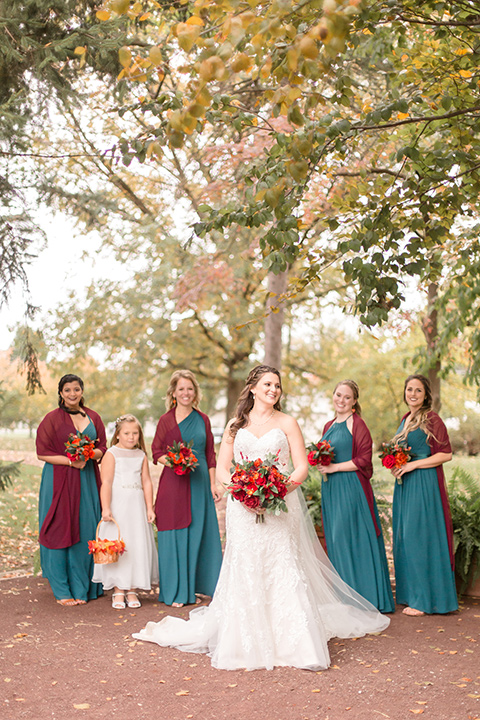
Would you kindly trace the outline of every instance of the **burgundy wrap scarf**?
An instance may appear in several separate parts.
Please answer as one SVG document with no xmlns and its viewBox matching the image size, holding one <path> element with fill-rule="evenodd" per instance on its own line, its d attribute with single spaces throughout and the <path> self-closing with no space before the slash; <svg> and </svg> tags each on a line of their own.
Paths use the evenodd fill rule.
<svg viewBox="0 0 480 720">
<path fill-rule="evenodd" d="M 352 441 L 352 461 L 357 468 L 356 474 L 359 480 L 365 495 L 371 514 L 377 537 L 381 535 L 381 529 L 378 525 L 374 510 L 374 496 L 370 481 L 373 474 L 372 455 L 372 449 L 373 441 L 369 430 L 366 424 L 362 418 L 355 414 L 353 416 Z M 324 426 L 323 435 L 328 430 L 336 420 L 331 420 Z"/>
<path fill-rule="evenodd" d="M 53 494 L 51 504 L 40 530 L 39 543 L 49 549 L 58 549 L 70 547 L 80 541 L 79 520 L 79 513 L 81 489 L 81 478 L 79 469 L 66 465 L 53 465 Z M 44 456 L 66 455 L 65 443 L 68 439 L 69 434 L 77 432 L 70 415 L 60 407 L 46 415 L 38 427 L 36 441 L 36 447 L 37 455 Z M 99 415 L 90 408 L 82 408 L 95 425 L 97 436 L 94 447 L 104 453 L 106 449 L 106 438 L 104 425 Z M 97 462 L 93 460 L 98 490 L 101 484 L 99 470 Z"/>
<path fill-rule="evenodd" d="M 428 428 L 433 436 L 427 442 L 431 449 L 431 455 L 438 453 L 451 453 L 452 451 L 447 429 L 444 423 L 436 412 L 430 411 L 427 417 Z M 444 516 L 451 566 L 453 571 L 455 566 L 454 552 L 453 526 L 445 478 L 442 464 L 435 468 L 437 475 L 438 484 Z M 410 415 L 410 411 L 402 417 L 402 423 Z"/>
<path fill-rule="evenodd" d="M 155 504 L 156 524 L 158 531 L 164 531 L 180 529 L 187 527 L 191 524 L 191 506 L 190 473 L 183 475 L 177 475 L 171 467 L 164 466 L 159 482 Z M 182 435 L 175 416 L 175 407 L 159 418 L 152 446 L 153 461 L 156 465 L 160 456 L 165 455 L 168 447 L 172 446 L 174 442 L 182 442 Z M 192 412 L 198 412 L 204 422 L 206 431 L 206 445 L 205 452 L 208 469 L 216 467 L 214 440 L 208 416 L 198 410 Z"/>
</svg>

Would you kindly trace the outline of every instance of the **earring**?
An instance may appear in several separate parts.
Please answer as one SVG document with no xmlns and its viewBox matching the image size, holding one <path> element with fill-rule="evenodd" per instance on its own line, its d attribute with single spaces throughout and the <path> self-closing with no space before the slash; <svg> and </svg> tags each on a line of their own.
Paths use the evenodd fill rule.
<svg viewBox="0 0 480 720">
<path fill-rule="evenodd" d="M 174 407 L 177 405 L 177 401 L 175 397 L 172 398 L 172 403 Z"/>
</svg>

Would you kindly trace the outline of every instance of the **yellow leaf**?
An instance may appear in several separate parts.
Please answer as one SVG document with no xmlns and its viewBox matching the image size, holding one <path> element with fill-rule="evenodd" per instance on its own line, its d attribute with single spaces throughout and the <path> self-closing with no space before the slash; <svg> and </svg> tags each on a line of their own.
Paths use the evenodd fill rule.
<svg viewBox="0 0 480 720">
<path fill-rule="evenodd" d="M 187 19 L 186 24 L 191 25 L 193 25 L 204 26 L 204 22 L 200 17 L 196 16 L 191 16 Z"/>
<path fill-rule="evenodd" d="M 182 690 L 174 694 L 177 696 L 185 696 L 189 695 L 189 691 L 187 690 Z"/>
<path fill-rule="evenodd" d="M 149 12 L 147 12 L 143 14 L 138 18 L 139 21 L 143 21 L 147 19 L 151 16 L 151 13 Z"/>
<path fill-rule="evenodd" d="M 411 712 L 414 714 L 420 714 L 424 713 L 424 709 L 422 708 L 418 708 L 420 709 L 410 709 L 410 713 Z"/>
<path fill-rule="evenodd" d="M 83 710 L 91 708 L 89 707 L 91 706 L 87 703 L 82 703 L 80 704 L 75 704 L 72 706 L 76 709 Z"/>
<path fill-rule="evenodd" d="M 310 692 L 314 693 L 319 693 L 322 691 L 319 689 L 315 689 Z"/>
<path fill-rule="evenodd" d="M 96 12 L 96 18 L 101 21 L 106 21 L 110 19 L 111 15 L 109 11 L 105 10 L 100 10 Z"/>
<path fill-rule="evenodd" d="M 85 54 L 87 48 L 82 46 L 77 46 L 74 51 L 74 54 L 81 55 Z"/>
<path fill-rule="evenodd" d="M 157 66 L 161 64 L 163 58 L 162 55 L 160 48 L 157 46 L 153 46 L 149 51 L 149 58 L 153 65 Z"/>
<path fill-rule="evenodd" d="M 130 4 L 130 0 L 113 0 L 110 4 L 111 8 L 118 14 L 123 14 L 127 12 L 129 8 Z"/>
<path fill-rule="evenodd" d="M 462 56 L 470 52 L 470 50 L 465 48 L 458 48 L 455 50 L 455 54 Z"/>
<path fill-rule="evenodd" d="M 464 78 L 468 78 L 472 77 L 473 74 L 472 71 L 468 70 L 460 70 L 459 73 L 460 76 Z"/>
<path fill-rule="evenodd" d="M 126 46 L 122 46 L 118 52 L 119 57 L 119 61 L 122 67 L 127 68 L 131 64 L 132 58 L 130 49 Z"/>
<path fill-rule="evenodd" d="M 403 54 L 400 59 L 401 59 L 402 62 L 406 62 L 409 58 L 409 57 L 407 54 Z"/>
<path fill-rule="evenodd" d="M 230 688 L 237 687 L 237 683 L 233 683 L 235 684 L 229 684 L 228 687 Z"/>
<path fill-rule="evenodd" d="M 252 59 L 245 53 L 239 53 L 235 58 L 231 64 L 232 71 L 236 73 L 250 69 L 253 63 Z"/>
</svg>

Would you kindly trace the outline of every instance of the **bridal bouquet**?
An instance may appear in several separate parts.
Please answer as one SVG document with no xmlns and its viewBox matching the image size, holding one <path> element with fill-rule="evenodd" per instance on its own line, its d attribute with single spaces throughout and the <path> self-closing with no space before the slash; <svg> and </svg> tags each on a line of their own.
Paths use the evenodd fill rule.
<svg viewBox="0 0 480 720">
<path fill-rule="evenodd" d="M 227 488 L 227 493 L 250 509 L 265 508 L 267 512 L 278 515 L 282 512 L 289 512 L 284 498 L 287 492 L 286 476 L 279 471 L 275 464 L 279 455 L 268 454 L 264 460 L 245 461 L 234 464 L 232 468 L 233 472 L 230 483 Z M 259 513 L 256 517 L 256 523 L 264 523 L 264 515 Z"/>
<path fill-rule="evenodd" d="M 331 464 L 334 458 L 334 449 L 328 441 L 324 440 L 320 440 L 317 444 L 310 444 L 307 448 L 308 454 L 307 458 L 310 465 L 315 466 L 319 464 L 326 466 Z"/>
<path fill-rule="evenodd" d="M 396 442 L 392 440 L 381 445 L 381 452 L 379 453 L 379 457 L 382 461 L 382 465 L 388 469 L 403 467 L 411 458 L 410 452 L 411 448 L 402 443 Z M 402 484 L 402 478 L 397 478 L 397 483 Z"/>
<path fill-rule="evenodd" d="M 70 434 L 66 443 L 65 441 L 66 454 L 69 459 L 73 462 L 80 460 L 83 461 L 87 461 L 94 456 L 95 443 L 91 440 L 89 436 L 81 432 L 71 433 Z"/>
<path fill-rule="evenodd" d="M 167 447 L 166 459 L 166 465 L 172 468 L 177 475 L 183 475 L 198 466 L 198 460 L 192 450 L 193 441 L 186 444 L 182 442 L 177 442 L 175 441 L 172 446 Z"/>
</svg>

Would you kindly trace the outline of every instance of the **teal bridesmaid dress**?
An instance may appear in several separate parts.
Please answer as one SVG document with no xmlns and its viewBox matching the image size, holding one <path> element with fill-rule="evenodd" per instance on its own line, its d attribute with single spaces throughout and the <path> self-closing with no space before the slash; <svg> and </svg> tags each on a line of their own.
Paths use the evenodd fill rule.
<svg viewBox="0 0 480 720">
<path fill-rule="evenodd" d="M 211 491 L 210 478 L 205 454 L 206 436 L 205 422 L 194 409 L 179 425 L 183 442 L 187 443 L 193 441 L 193 450 L 199 462 L 195 470 L 190 473 L 191 501 L 191 524 L 185 528 L 158 532 L 159 580 L 159 600 L 169 605 L 173 603 L 193 604 L 196 600 L 195 593 L 213 596 L 218 578 L 222 561 L 222 551 L 218 523 L 215 506 Z"/>
<path fill-rule="evenodd" d="M 342 579 L 383 613 L 395 612 L 395 605 L 392 593 L 386 556 L 383 535 L 377 536 L 371 512 L 361 483 L 354 471 L 333 473 L 323 476 L 321 497 L 323 526 L 329 558 Z M 330 442 L 334 449 L 336 463 L 346 462 L 352 459 L 352 449 L 353 439 L 345 421 L 341 423 L 336 422 L 327 430 L 322 439 Z M 380 524 L 376 503 L 374 499 L 374 512 L 379 528 Z"/>
<path fill-rule="evenodd" d="M 103 595 L 102 585 L 91 581 L 94 569 L 93 557 L 89 554 L 88 541 L 95 538 L 97 524 L 101 516 L 101 507 L 94 469 L 93 460 L 89 460 L 80 472 L 81 482 L 81 489 L 79 515 L 80 531 L 80 541 L 70 547 L 59 549 L 51 549 L 40 545 L 40 558 L 43 577 L 47 578 L 56 599 L 74 598 L 87 601 Z M 53 491 L 53 465 L 46 462 L 43 469 L 39 497 L 39 527 L 41 528 L 52 501 Z M 98 437 L 95 427 L 91 419 L 84 431 L 93 441 Z"/>
<path fill-rule="evenodd" d="M 427 613 L 447 613 L 458 609 L 458 603 L 453 570 L 451 566 L 444 513 L 438 483 L 436 468 L 414 469 L 402 476 L 402 484 L 395 483 L 392 512 L 393 532 L 393 545 L 396 585 L 396 602 Z M 413 459 L 427 458 L 432 454 L 425 432 L 419 428 L 408 434 L 408 444 L 411 448 Z"/>
</svg>

